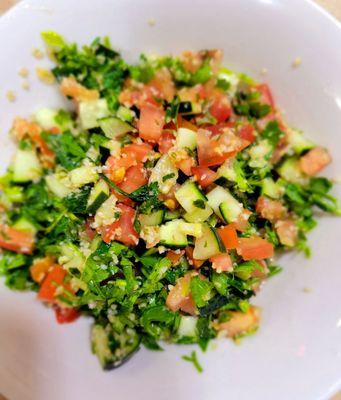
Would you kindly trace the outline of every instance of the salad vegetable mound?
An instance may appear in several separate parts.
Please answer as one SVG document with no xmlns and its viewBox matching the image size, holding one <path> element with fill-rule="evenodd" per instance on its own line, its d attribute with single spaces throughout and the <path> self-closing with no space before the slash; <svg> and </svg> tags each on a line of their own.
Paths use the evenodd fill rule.
<svg viewBox="0 0 341 400">
<path fill-rule="evenodd" d="M 54 310 L 59 323 L 72 322 L 82 314 L 93 317 L 91 338 L 93 350 L 104 369 L 117 367 L 132 356 L 141 345 L 154 350 L 160 350 L 160 341 L 185 344 L 197 342 L 204 351 L 212 338 L 223 335 L 236 339 L 256 331 L 259 321 L 259 309 L 249 303 L 264 281 L 281 270 L 272 262 L 275 250 L 297 250 L 310 254 L 305 234 L 315 227 L 314 208 L 340 215 L 338 203 L 330 194 L 331 180 L 315 176 L 332 160 L 328 152 L 285 124 L 267 84 L 260 84 L 245 75 L 234 73 L 221 66 L 222 52 L 218 50 L 186 51 L 178 57 L 149 57 L 142 55 L 138 64 L 129 66 L 111 46 L 108 39 L 98 40 L 80 49 L 53 32 L 44 32 L 43 37 L 57 65 L 52 70 L 62 94 L 72 101 L 74 111 L 42 109 L 29 119 L 16 118 L 10 133 L 19 147 L 5 175 L 1 177 L 0 270 L 8 287 L 17 290 L 35 290 L 39 299 Z"/>
</svg>

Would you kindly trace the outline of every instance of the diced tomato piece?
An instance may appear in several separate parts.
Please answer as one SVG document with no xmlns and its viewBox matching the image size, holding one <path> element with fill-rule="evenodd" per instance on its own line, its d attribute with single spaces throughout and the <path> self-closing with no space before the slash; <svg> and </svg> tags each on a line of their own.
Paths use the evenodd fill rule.
<svg viewBox="0 0 341 400">
<path fill-rule="evenodd" d="M 196 259 L 193 258 L 193 247 L 186 247 L 185 251 L 190 265 L 197 269 L 201 267 L 201 266 L 204 262 L 204 260 L 200 260 Z"/>
<path fill-rule="evenodd" d="M 121 158 L 126 158 L 133 159 L 137 162 L 145 162 L 147 157 L 152 151 L 153 150 L 152 146 L 146 143 L 132 143 L 123 147 L 121 151 Z M 133 164 L 125 166 L 129 167 Z"/>
<path fill-rule="evenodd" d="M 219 254 L 214 256 L 210 258 L 211 264 L 212 262 L 212 267 L 215 271 L 219 273 L 227 271 L 231 271 L 233 270 L 231 258 L 230 258 L 229 254 L 225 253 L 221 254 Z"/>
<path fill-rule="evenodd" d="M 158 149 L 160 153 L 165 154 L 174 146 L 175 142 L 175 136 L 172 132 L 166 131 L 164 131 L 158 141 Z"/>
<path fill-rule="evenodd" d="M 127 193 L 131 193 L 147 183 L 148 181 L 146 171 L 144 168 L 142 163 L 138 163 L 138 164 L 127 169 L 125 176 L 122 182 L 118 185 L 121 189 Z"/>
<path fill-rule="evenodd" d="M 253 271 L 251 276 L 258 279 L 262 280 L 266 279 L 269 270 L 265 261 L 263 260 L 258 260 L 257 264 L 259 265 Z"/>
<path fill-rule="evenodd" d="M 61 91 L 65 96 L 74 98 L 78 101 L 86 101 L 95 100 L 99 99 L 99 92 L 96 90 L 92 90 L 88 89 L 77 82 L 75 78 L 71 77 L 64 77 L 62 80 L 60 87 Z"/>
<path fill-rule="evenodd" d="M 227 97 L 225 96 L 219 96 L 219 97 L 215 99 L 209 110 L 211 114 L 217 121 L 219 123 L 226 121 L 231 115 L 232 109 L 231 110 L 231 105 Z"/>
<path fill-rule="evenodd" d="M 185 119 L 179 115 L 178 116 L 177 121 L 179 129 L 181 127 L 186 128 L 192 130 L 196 132 L 198 131 L 198 127 Z"/>
<path fill-rule="evenodd" d="M 237 136 L 233 134 L 231 130 L 226 130 L 218 137 L 211 137 L 211 133 L 208 131 L 203 129 L 199 129 L 197 135 L 197 147 L 198 153 L 199 165 L 208 167 L 222 164 L 225 160 L 234 156 L 238 152 L 250 143 L 245 141 Z"/>
<path fill-rule="evenodd" d="M 192 167 L 192 173 L 194 176 L 199 185 L 203 188 L 205 188 L 210 185 L 216 180 L 217 174 L 217 173 L 206 167 L 199 166 L 195 167 Z"/>
<path fill-rule="evenodd" d="M 324 168 L 332 161 L 331 157 L 327 149 L 320 147 L 316 147 L 311 150 L 306 154 L 300 158 L 299 163 L 301 169 L 306 175 L 313 176 L 317 174 Z"/>
<path fill-rule="evenodd" d="M 0 224 L 0 247 L 17 253 L 30 254 L 32 253 L 34 246 L 34 234 L 28 231 L 24 231 L 13 228 L 6 225 Z"/>
<path fill-rule="evenodd" d="M 168 294 L 166 301 L 166 305 L 171 311 L 175 312 L 180 310 L 189 314 L 194 315 L 196 310 L 195 304 L 190 291 L 190 281 L 194 273 L 188 273 L 183 277 L 179 278 L 176 282 L 176 285 L 172 288 Z"/>
<path fill-rule="evenodd" d="M 249 142 L 249 143 L 253 143 L 255 139 L 255 131 L 254 127 L 250 124 L 245 124 L 247 125 L 243 125 L 239 130 L 239 137 Z"/>
<path fill-rule="evenodd" d="M 294 221 L 290 220 L 281 220 L 276 222 L 275 226 L 276 232 L 279 238 L 281 244 L 286 245 L 284 246 L 292 247 L 296 245 L 297 244 L 298 236 L 298 230 L 297 226 Z"/>
<path fill-rule="evenodd" d="M 254 259 L 259 260 L 269 258 L 273 256 L 274 252 L 273 245 L 266 240 L 259 237 L 252 237 L 248 238 L 239 238 L 238 242 L 237 253 L 245 260 L 250 260 Z"/>
<path fill-rule="evenodd" d="M 148 104 L 147 104 L 142 107 L 140 112 L 139 129 L 139 136 L 143 139 L 152 142 L 157 142 L 162 134 L 163 127 L 165 122 L 165 112 L 162 108 L 158 107 Z"/>
<path fill-rule="evenodd" d="M 185 253 L 184 249 L 178 252 L 174 252 L 176 251 L 169 250 L 166 254 L 166 257 L 171 261 L 173 266 L 177 265 L 182 257 Z"/>
<path fill-rule="evenodd" d="M 52 256 L 47 256 L 43 258 L 36 259 L 30 267 L 30 273 L 33 280 L 38 283 L 41 283 L 45 277 L 51 267 L 55 264 L 55 260 Z"/>
<path fill-rule="evenodd" d="M 64 280 L 66 275 L 66 271 L 59 265 L 55 264 L 51 270 L 44 280 L 42 284 L 38 293 L 38 299 L 48 302 L 55 302 L 55 295 L 58 287 L 63 286 Z"/>
<path fill-rule="evenodd" d="M 275 221 L 284 218 L 287 214 L 287 210 L 286 208 L 280 201 L 276 200 L 272 200 L 266 197 L 262 196 L 260 196 L 257 201 L 256 206 L 256 210 L 261 216 L 261 217 L 270 221 Z"/>
<path fill-rule="evenodd" d="M 229 225 L 222 227 L 218 229 L 218 233 L 222 240 L 227 250 L 236 249 L 238 246 L 238 238 L 236 229 L 234 225 L 233 224 L 229 224 Z"/>
<path fill-rule="evenodd" d="M 188 156 L 188 157 L 177 162 L 176 165 L 184 174 L 188 176 L 192 175 L 192 168 L 194 167 L 195 163 L 195 161 L 193 157 Z"/>
<path fill-rule="evenodd" d="M 153 79 L 149 82 L 148 86 L 149 86 L 156 89 L 159 93 L 159 97 L 163 98 L 169 102 L 171 102 L 174 97 L 175 93 L 175 87 L 174 82 L 170 73 L 168 69 L 164 67 L 164 68 L 159 69 L 156 73 Z"/>
<path fill-rule="evenodd" d="M 129 86 L 131 85 L 131 81 L 127 79 L 126 83 L 126 87 L 119 95 L 119 102 L 129 108 L 134 105 L 140 108 L 147 104 L 151 105 L 158 106 L 158 102 L 156 101 L 155 97 L 160 97 L 159 92 L 155 93 L 155 88 L 150 87 L 144 84 L 141 88 L 136 89 Z"/>
<path fill-rule="evenodd" d="M 134 227 L 135 211 L 132 207 L 122 204 L 118 204 L 117 206 L 120 210 L 121 214 L 119 219 L 112 224 L 101 228 L 101 232 L 102 238 L 104 242 L 109 243 L 113 240 L 118 241 L 128 246 L 136 246 L 138 242 L 139 238 L 138 234 Z"/>
<path fill-rule="evenodd" d="M 85 231 L 87 238 L 91 241 L 93 240 L 96 234 L 96 232 L 91 226 L 93 222 L 94 218 L 93 217 L 89 217 L 86 221 L 85 226 Z"/>
<path fill-rule="evenodd" d="M 256 90 L 261 93 L 261 98 L 259 99 L 260 103 L 269 105 L 273 108 L 275 108 L 275 103 L 273 97 L 273 96 L 269 87 L 267 84 L 263 83 L 256 86 Z"/>
<path fill-rule="evenodd" d="M 219 322 L 214 323 L 214 327 L 216 330 L 226 332 L 227 337 L 235 337 L 240 334 L 246 333 L 252 329 L 256 328 L 258 326 L 260 317 L 260 313 L 258 308 L 251 305 L 249 309 L 246 313 L 239 311 L 233 311 L 229 312 L 230 318 L 227 322 L 217 323 Z"/>
<path fill-rule="evenodd" d="M 237 220 L 233 222 L 233 225 L 238 231 L 243 232 L 249 227 L 249 223 L 248 220 L 250 216 L 252 213 L 248 210 L 244 209 L 242 213 L 238 216 Z"/>
<path fill-rule="evenodd" d="M 61 307 L 55 304 L 54 308 L 56 319 L 59 324 L 68 323 L 74 322 L 80 315 L 79 311 L 75 308 L 71 308 Z"/>
</svg>

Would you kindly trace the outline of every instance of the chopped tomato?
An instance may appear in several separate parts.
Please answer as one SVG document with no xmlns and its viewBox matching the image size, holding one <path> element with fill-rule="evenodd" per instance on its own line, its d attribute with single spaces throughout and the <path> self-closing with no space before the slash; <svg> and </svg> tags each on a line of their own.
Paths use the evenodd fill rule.
<svg viewBox="0 0 341 400">
<path fill-rule="evenodd" d="M 179 90 L 178 91 L 177 95 L 178 95 L 181 101 L 185 102 L 187 101 L 191 102 L 195 102 L 195 103 L 205 98 L 205 91 L 202 85 L 200 84 L 190 87 L 184 87 Z"/>
<path fill-rule="evenodd" d="M 193 157 L 190 157 L 188 154 L 188 157 L 177 162 L 176 161 L 176 165 L 184 174 L 188 176 L 192 175 L 192 169 L 195 164 L 195 161 Z"/>
<path fill-rule="evenodd" d="M 245 124 L 247 125 L 243 125 L 239 130 L 239 137 L 249 142 L 249 143 L 253 143 L 255 139 L 255 131 L 254 127 L 250 124 Z"/>
<path fill-rule="evenodd" d="M 168 69 L 164 67 L 164 68 L 159 69 L 156 73 L 153 79 L 149 82 L 148 86 L 155 88 L 158 92 L 160 97 L 168 101 L 169 102 L 171 102 L 174 97 L 175 93 L 175 86 L 171 75 Z"/>
<path fill-rule="evenodd" d="M 238 246 L 238 238 L 235 226 L 232 224 L 225 226 L 218 229 L 218 233 L 222 240 L 227 250 L 233 249 L 236 249 Z"/>
<path fill-rule="evenodd" d="M 178 115 L 177 121 L 179 129 L 181 127 L 186 128 L 192 130 L 196 132 L 198 131 L 198 127 L 185 119 L 180 116 L 182 115 Z"/>
<path fill-rule="evenodd" d="M 192 173 L 194 176 L 199 185 L 203 188 L 205 188 L 210 185 L 216 180 L 217 174 L 217 173 L 210 169 L 206 167 L 196 166 L 198 167 L 192 167 Z"/>
<path fill-rule="evenodd" d="M 219 273 L 227 271 L 231 272 L 233 270 L 231 258 L 230 258 L 229 254 L 225 253 L 223 254 L 219 254 L 214 256 L 210 258 L 211 264 L 212 262 L 212 267 L 215 271 Z"/>
<path fill-rule="evenodd" d="M 217 121 L 219 123 L 226 121 L 231 115 L 232 109 L 231 110 L 231 105 L 227 97 L 225 96 L 219 96 L 219 97 L 215 99 L 209 110 L 211 114 Z"/>
<path fill-rule="evenodd" d="M 166 131 L 164 131 L 158 141 L 158 149 L 160 153 L 165 154 L 174 146 L 175 142 L 175 136 L 172 132 Z"/>
<path fill-rule="evenodd" d="M 249 144 L 242 139 L 233 134 L 231 130 L 226 130 L 218 137 L 211 137 L 211 133 L 208 131 L 203 129 L 199 129 L 197 135 L 197 142 L 199 165 L 202 166 L 208 167 L 222 164 L 225 160 L 235 155 L 239 151 Z"/>
<path fill-rule="evenodd" d="M 173 266 L 177 265 L 182 257 L 185 253 L 184 249 L 178 252 L 174 252 L 176 251 L 169 250 L 166 254 L 166 257 L 171 261 Z"/>
<path fill-rule="evenodd" d="M 93 240 L 96 234 L 96 231 L 91 227 L 91 223 L 92 225 L 94 218 L 92 217 L 88 217 L 85 224 L 85 231 L 87 238 L 91 241 Z"/>
<path fill-rule="evenodd" d="M 255 236 L 256 237 L 244 238 L 239 238 L 238 242 L 237 253 L 245 260 L 250 260 L 254 259 L 259 260 L 269 258 L 273 256 L 274 252 L 273 245 L 266 240 Z"/>
<path fill-rule="evenodd" d="M 8 226 L 0 224 L 0 247 L 17 253 L 30 254 L 32 253 L 34 246 L 34 234 L 28 231 L 19 230 Z"/>
<path fill-rule="evenodd" d="M 298 236 L 298 229 L 294 221 L 290 220 L 281 220 L 276 222 L 275 226 L 276 232 L 279 238 L 281 244 L 286 245 L 284 246 L 292 247 L 296 245 L 297 244 Z"/>
<path fill-rule="evenodd" d="M 188 273 L 183 277 L 177 279 L 176 285 L 172 288 L 168 294 L 166 301 L 166 305 L 171 311 L 175 312 L 180 310 L 189 314 L 194 315 L 196 310 L 195 304 L 190 291 L 190 283 L 193 273 Z"/>
<path fill-rule="evenodd" d="M 30 267 L 30 273 L 33 280 L 38 283 L 41 283 L 45 277 L 51 267 L 55 264 L 55 260 L 52 256 L 47 256 L 43 258 L 36 259 Z"/>
<path fill-rule="evenodd" d="M 328 150 L 321 147 L 316 147 L 311 150 L 306 154 L 300 158 L 299 163 L 301 169 L 306 175 L 313 176 L 317 174 L 331 162 L 332 160 Z"/>
<path fill-rule="evenodd" d="M 65 96 L 74 98 L 78 101 L 88 101 L 95 100 L 99 99 L 99 92 L 96 90 L 92 90 L 88 89 L 77 82 L 75 78 L 71 77 L 63 77 L 60 87 L 61 91 Z"/>
<path fill-rule="evenodd" d="M 181 53 L 179 58 L 184 68 L 189 72 L 193 73 L 197 71 L 201 66 L 203 61 L 203 57 L 202 56 L 199 52 L 185 51 Z"/>
<path fill-rule="evenodd" d="M 246 333 L 251 330 L 257 327 L 259 323 L 260 315 L 259 309 L 251 305 L 249 309 L 246 313 L 238 311 L 233 311 L 229 312 L 230 319 L 226 322 L 218 323 L 219 322 L 214 323 L 214 327 L 216 330 L 226 332 L 227 337 L 235 337 L 240 334 Z"/>
<path fill-rule="evenodd" d="M 280 201 L 276 200 L 272 200 L 266 197 L 262 196 L 260 196 L 257 201 L 256 206 L 256 210 L 261 216 L 261 217 L 270 221 L 275 221 L 284 218 L 287 214 L 287 210 L 286 208 Z"/>
<path fill-rule="evenodd" d="M 123 147 L 121 151 L 121 156 L 123 159 L 126 158 L 133 159 L 137 162 L 145 162 L 147 157 L 152 151 L 152 146 L 146 143 L 132 143 Z M 130 164 L 128 167 L 131 166 Z"/>
<path fill-rule="evenodd" d="M 158 104 L 155 98 L 160 97 L 160 93 L 154 88 L 150 87 L 146 85 L 142 85 L 142 87 L 135 88 L 132 84 L 132 81 L 128 79 L 125 84 L 126 88 L 119 94 L 119 102 L 129 108 L 134 105 L 140 108 L 147 104 L 151 105 L 158 106 Z"/>
<path fill-rule="evenodd" d="M 259 99 L 260 103 L 269 105 L 273 108 L 275 108 L 275 104 L 274 101 L 273 96 L 269 87 L 267 84 L 263 83 L 256 86 L 256 90 L 261 93 L 261 98 Z"/>
<path fill-rule="evenodd" d="M 102 238 L 104 242 L 109 243 L 113 240 L 118 241 L 128 246 L 136 246 L 138 242 L 139 237 L 134 227 L 135 211 L 132 207 L 122 204 L 117 205 L 121 213 L 119 219 L 112 224 L 101 228 L 101 232 Z"/>
<path fill-rule="evenodd" d="M 262 280 L 266 279 L 267 275 L 267 274 L 269 271 L 269 270 L 265 261 L 264 260 L 260 260 L 256 263 L 258 264 L 252 273 L 252 277 Z"/>
<path fill-rule="evenodd" d="M 248 220 L 250 216 L 252 213 L 248 210 L 244 209 L 242 213 L 238 216 L 237 220 L 233 222 L 233 225 L 238 231 L 243 232 L 248 228 L 249 224 Z"/>
<path fill-rule="evenodd" d="M 186 247 L 185 251 L 190 265 L 191 265 L 196 269 L 201 267 L 201 266 L 204 262 L 204 260 L 200 260 L 196 259 L 193 258 L 193 247 Z"/>
<path fill-rule="evenodd" d="M 146 171 L 144 168 L 142 163 L 138 163 L 138 164 L 127 169 L 125 176 L 122 182 L 117 185 L 121 188 L 121 189 L 127 193 L 131 193 L 147 183 L 148 181 Z"/>
<path fill-rule="evenodd" d="M 148 104 L 147 104 L 142 107 L 140 112 L 139 129 L 139 136 L 143 139 L 152 142 L 157 142 L 162 134 L 162 132 L 165 120 L 165 112 L 162 108 L 158 107 Z"/>
<path fill-rule="evenodd" d="M 38 294 L 38 299 L 48 302 L 55 302 L 55 297 L 58 287 L 63 286 L 64 280 L 66 275 L 66 271 L 59 265 L 55 264 L 51 270 L 43 281 Z"/>
<path fill-rule="evenodd" d="M 80 315 L 79 311 L 75 308 L 71 308 L 61 307 L 55 304 L 54 308 L 56 319 L 59 324 L 68 323 L 74 322 Z"/>
</svg>

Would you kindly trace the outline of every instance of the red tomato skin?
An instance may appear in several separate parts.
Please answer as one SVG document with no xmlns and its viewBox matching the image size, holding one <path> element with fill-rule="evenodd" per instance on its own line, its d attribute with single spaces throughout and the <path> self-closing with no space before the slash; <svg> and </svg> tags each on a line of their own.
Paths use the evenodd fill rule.
<svg viewBox="0 0 341 400">
<path fill-rule="evenodd" d="M 268 85 L 269 84 L 263 83 L 256 86 L 256 90 L 261 93 L 260 103 L 261 101 L 261 103 L 270 105 L 273 108 L 275 108 L 275 104 L 272 93 Z"/>
<path fill-rule="evenodd" d="M 303 172 L 309 176 L 313 176 L 317 174 L 331 162 L 331 157 L 328 151 L 321 147 L 315 147 L 299 159 L 299 164 L 300 168 Z"/>
<path fill-rule="evenodd" d="M 195 177 L 199 185 L 203 188 L 205 188 L 210 185 L 215 181 L 217 176 L 216 172 L 206 167 L 198 166 L 196 167 L 192 167 L 192 173 Z"/>
<path fill-rule="evenodd" d="M 218 233 L 224 244 L 226 249 L 230 250 L 235 249 L 238 247 L 238 238 L 236 229 L 234 225 L 230 224 L 225 226 L 218 229 Z"/>
<path fill-rule="evenodd" d="M 118 241 L 128 246 L 136 246 L 138 242 L 139 237 L 137 233 L 134 228 L 135 210 L 131 207 L 124 204 L 118 204 L 117 207 L 121 210 L 121 215 L 119 219 L 112 224 L 104 227 L 101 231 L 103 242 L 109 243 L 113 240 Z"/>
<path fill-rule="evenodd" d="M 122 182 L 118 185 L 121 189 L 127 193 L 131 193 L 147 183 L 148 182 L 147 175 L 142 163 L 138 163 L 138 164 L 127 169 L 125 176 Z"/>
<path fill-rule="evenodd" d="M 66 308 L 60 307 L 57 305 L 55 305 L 54 308 L 56 319 L 59 324 L 69 323 L 73 322 L 78 319 L 80 315 L 79 311 L 75 308 Z"/>
<path fill-rule="evenodd" d="M 247 124 L 247 125 L 242 126 L 239 131 L 239 137 L 249 142 L 249 143 L 253 143 L 255 139 L 255 135 L 254 132 L 255 132 L 254 128 L 251 124 Z"/>
<path fill-rule="evenodd" d="M 91 217 L 87 219 L 85 225 L 85 231 L 87 238 L 91 241 L 93 240 L 96 234 L 96 231 L 92 228 L 91 227 L 92 221 L 93 223 L 93 217 L 92 219 Z"/>
<path fill-rule="evenodd" d="M 214 100 L 214 101 L 210 108 L 210 112 L 212 116 L 216 119 L 218 123 L 221 123 L 225 121 L 231 116 L 231 112 L 232 112 L 230 103 L 226 97 L 225 96 L 221 96 Z"/>
<path fill-rule="evenodd" d="M 158 148 L 159 152 L 163 154 L 167 154 L 170 149 L 174 146 L 175 140 L 175 136 L 174 134 L 170 132 L 164 131 L 158 141 Z"/>
<path fill-rule="evenodd" d="M 34 246 L 34 236 L 31 232 L 18 230 L 14 228 L 8 227 L 10 226 L 0 224 L 0 248 L 6 249 L 18 253 L 27 254 L 31 254 L 33 250 Z"/>
<path fill-rule="evenodd" d="M 64 279 L 66 275 L 66 271 L 59 265 L 56 264 L 46 277 L 43 282 L 38 293 L 38 297 L 40 300 L 53 303 L 55 300 L 55 294 L 59 286 L 63 285 Z"/>
<path fill-rule="evenodd" d="M 150 142 L 155 143 L 157 142 L 162 134 L 163 127 L 165 122 L 165 112 L 162 108 L 151 105 L 146 103 L 141 109 L 140 114 L 140 118 L 138 126 L 139 128 L 139 136 L 143 139 Z"/>
<path fill-rule="evenodd" d="M 214 256 L 210 258 L 210 260 L 212 264 L 212 268 L 218 272 L 219 273 L 229 271 L 231 272 L 233 270 L 232 263 L 230 256 L 226 253 L 222 254 L 219 254 Z"/>
<path fill-rule="evenodd" d="M 146 161 L 146 159 L 149 153 L 153 150 L 151 145 L 150 145 L 146 143 L 132 143 L 123 147 L 121 151 L 122 158 L 126 158 L 127 157 L 132 158 L 137 162 L 142 162 Z"/>
<path fill-rule="evenodd" d="M 274 249 L 272 244 L 263 239 L 259 237 L 252 237 L 248 238 L 239 238 L 239 242 L 237 250 L 237 253 L 242 256 L 245 261 L 254 259 L 259 260 L 268 258 L 272 257 L 274 253 Z"/>
</svg>

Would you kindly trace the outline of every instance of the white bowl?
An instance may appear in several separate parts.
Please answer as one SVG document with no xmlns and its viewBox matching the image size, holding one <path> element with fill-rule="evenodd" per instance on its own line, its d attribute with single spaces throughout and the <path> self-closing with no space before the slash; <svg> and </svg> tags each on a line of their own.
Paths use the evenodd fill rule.
<svg viewBox="0 0 341 400">
<path fill-rule="evenodd" d="M 150 400 L 186 399 L 207 400 L 225 398 L 232 400 L 309 400 L 326 399 L 341 386 L 341 306 L 340 219 L 323 217 L 318 228 L 309 236 L 314 256 L 309 260 L 293 253 L 280 260 L 285 271 L 268 282 L 255 302 L 263 307 L 263 319 L 259 332 L 238 346 L 227 340 L 216 342 L 206 354 L 197 353 L 205 372 L 200 375 L 180 358 L 190 351 L 190 347 L 168 346 L 163 353 L 155 353 L 142 350 L 128 363 L 121 368 L 108 373 L 100 370 L 97 360 L 89 351 L 89 320 L 83 319 L 70 326 L 57 326 L 51 312 L 36 301 L 33 294 L 19 294 L 10 292 L 0 285 L 0 390 L 11 400 L 102 399 L 106 398 Z M 307 135 L 330 148 L 335 161 L 326 173 L 331 177 L 341 176 L 341 30 L 337 22 L 313 3 L 305 0 L 174 0 L 170 1 L 150 0 L 25 0 L 0 19 L 0 82 L 1 94 L 0 103 L 2 144 L 1 169 L 5 168 L 12 150 L 7 133 L 14 115 L 28 115 L 41 106 L 59 106 L 65 104 L 55 87 L 47 87 L 37 82 L 33 76 L 36 65 L 49 65 L 47 59 L 37 61 L 31 55 L 32 47 L 43 47 L 38 33 L 53 28 L 71 41 L 87 43 L 97 36 L 110 35 L 113 44 L 130 60 L 136 59 L 140 52 L 176 53 L 182 50 L 216 47 L 224 49 L 226 65 L 271 83 L 277 103 L 286 111 L 287 121 L 305 131 Z M 30 69 L 31 90 L 27 93 L 20 89 L 21 78 L 16 73 L 22 66 Z M 9 103 L 5 97 L 6 90 L 14 90 L 18 97 L 16 103 Z M 297 57 L 303 59 L 300 68 L 292 68 L 292 62 Z M 268 69 L 267 77 L 259 75 L 263 67 Z M 147 23 L 151 18 L 157 23 L 152 27 Z"/>
</svg>

